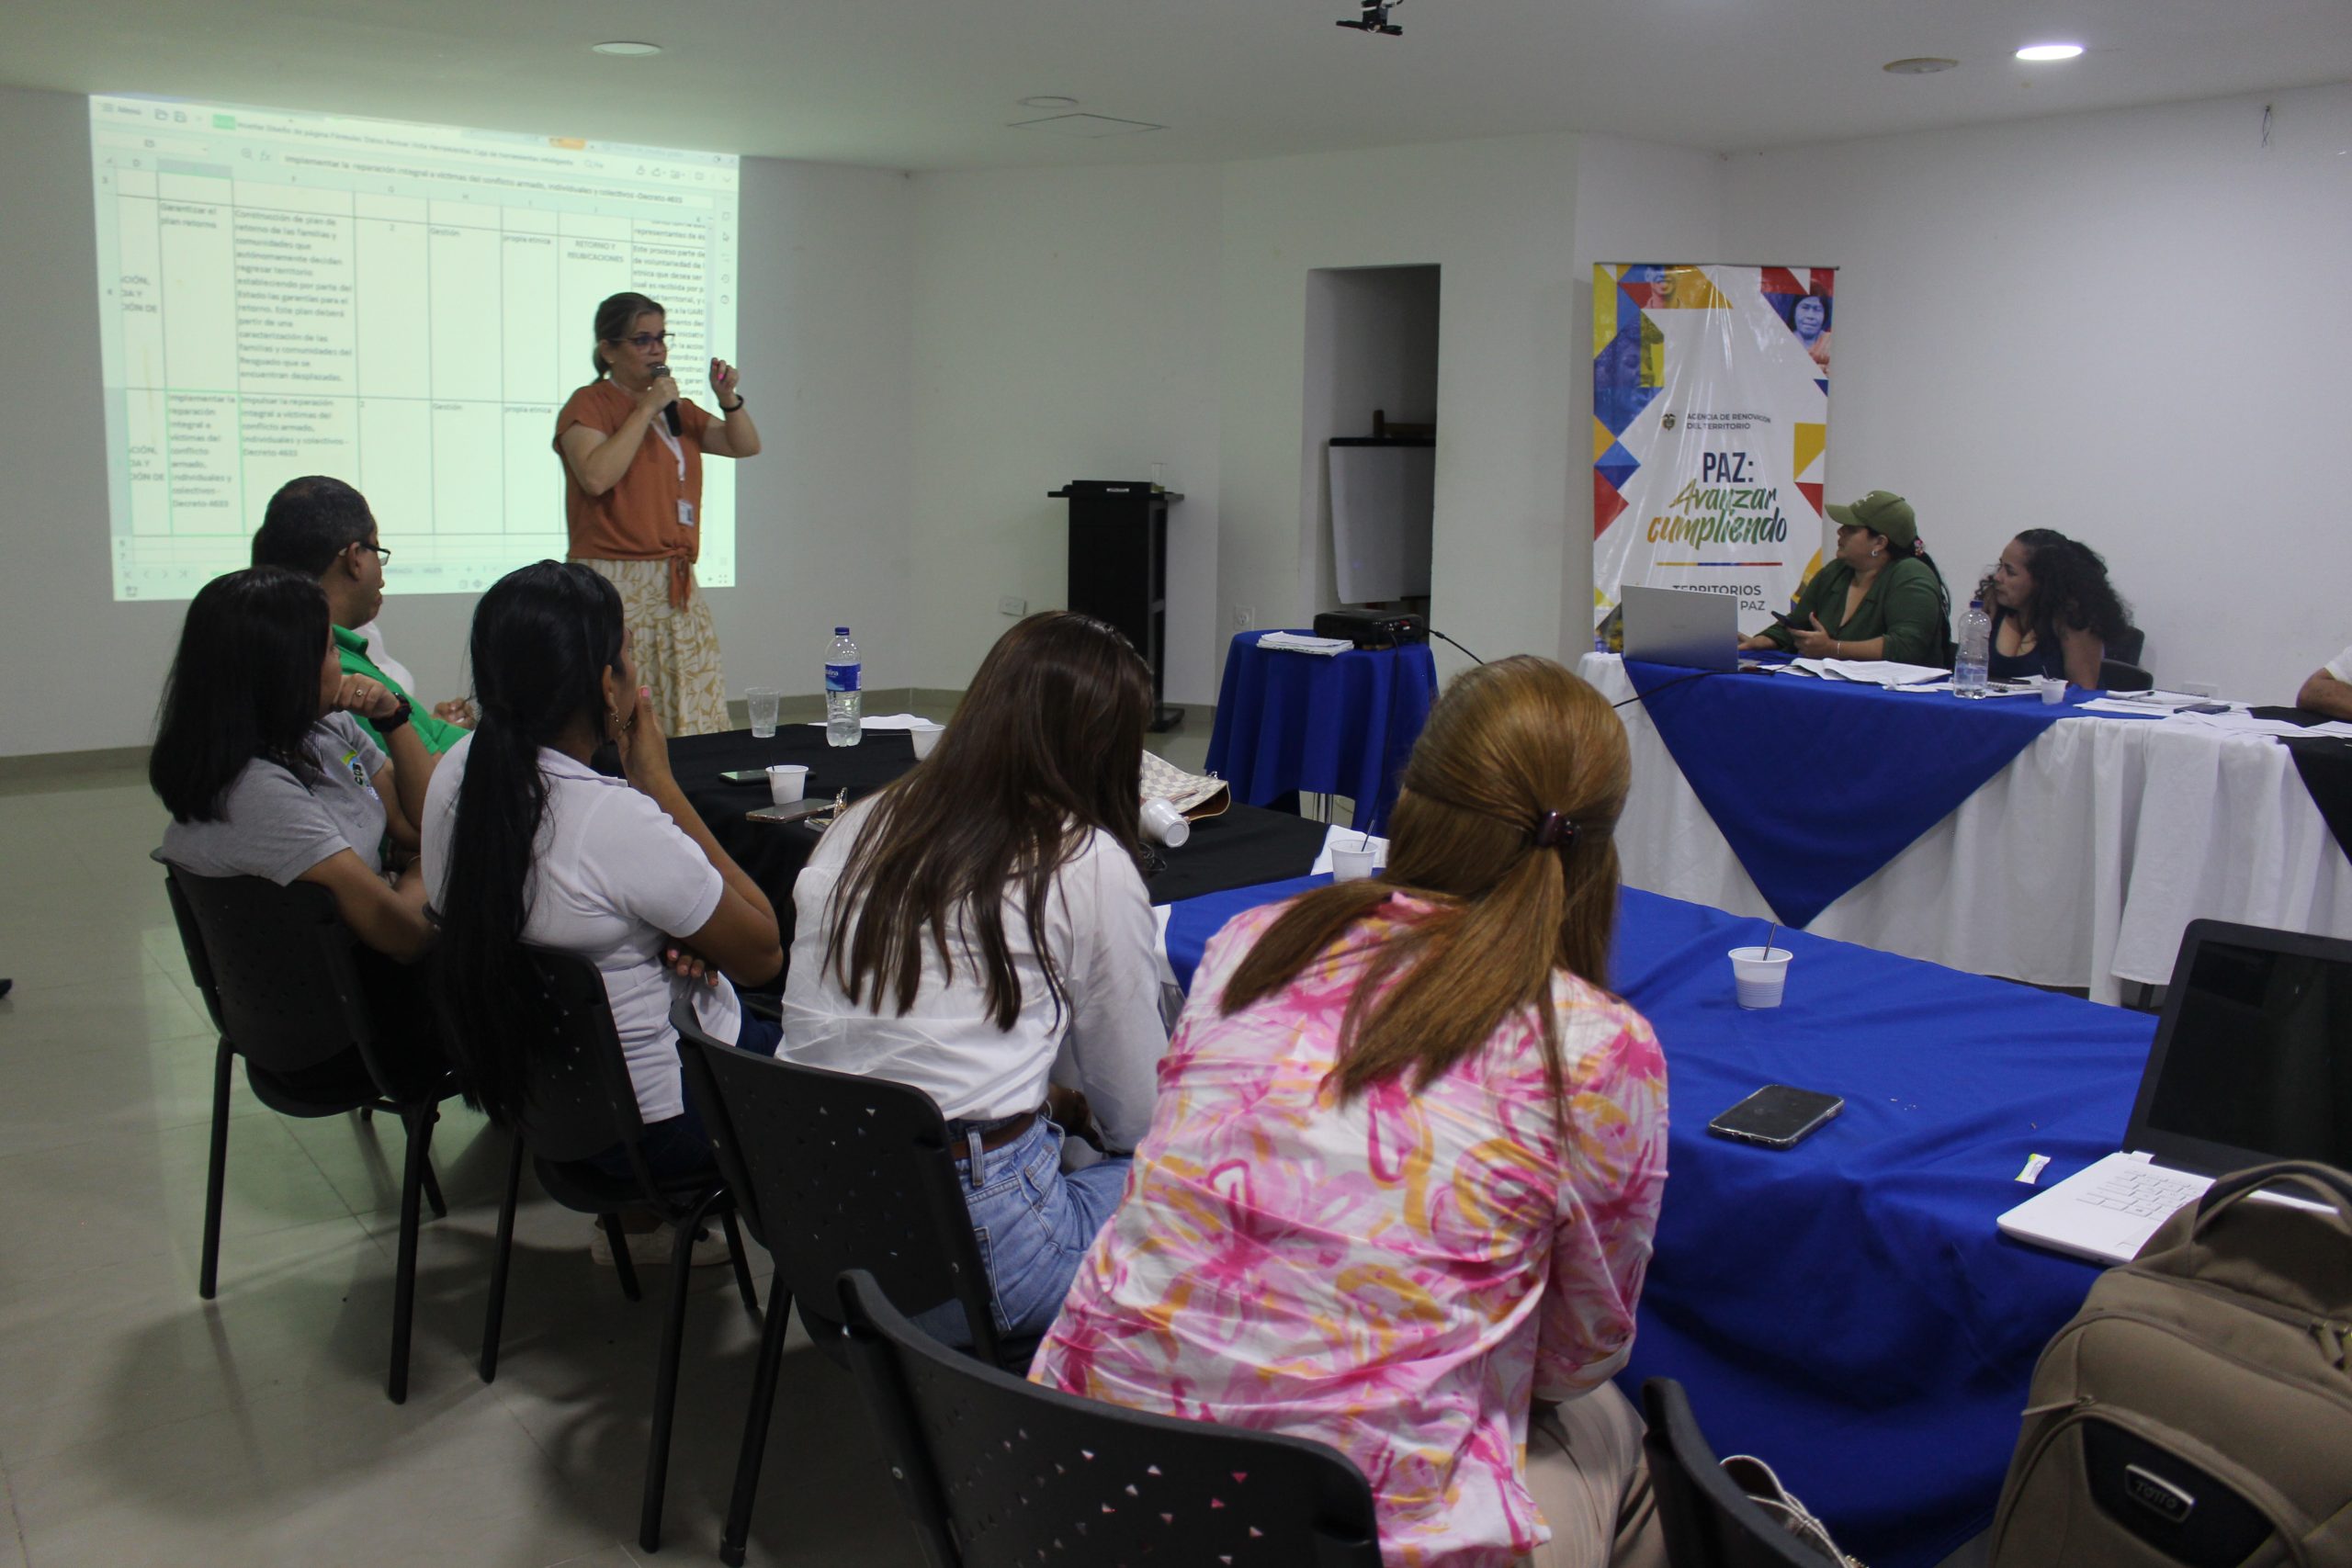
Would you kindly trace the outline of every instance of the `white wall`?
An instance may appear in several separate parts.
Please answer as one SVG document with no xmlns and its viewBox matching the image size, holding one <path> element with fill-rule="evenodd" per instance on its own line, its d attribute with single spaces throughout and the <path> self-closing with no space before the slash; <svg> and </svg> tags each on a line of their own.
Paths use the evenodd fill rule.
<svg viewBox="0 0 2352 1568">
<path fill-rule="evenodd" d="M 2146 657 L 2161 681 L 2208 681 L 2254 701 L 2290 702 L 2301 677 L 2352 639 L 2352 558 L 2342 497 L 2352 362 L 2352 86 L 2330 87 L 1736 157 L 1724 165 L 1724 250 L 1742 258 L 1839 265 L 1829 474 L 1833 498 L 1888 487 L 1914 500 L 1929 547 L 1960 592 L 2019 528 L 2054 526 L 2099 548 L 2148 636 Z M 2264 103 L 2275 104 L 2269 147 L 2260 143 Z"/>
<path fill-rule="evenodd" d="M 732 688 L 771 680 L 791 691 L 816 690 L 824 643 L 837 619 L 871 630 L 868 682 L 878 686 L 912 682 L 907 597 L 912 199 L 908 180 L 894 173 L 750 160 L 743 170 L 741 358 L 768 448 L 742 475 L 739 521 L 742 587 L 713 592 Z M 99 379 L 96 282 L 85 98 L 0 88 L 0 276 L 11 283 L 14 371 L 0 381 L 0 756 L 143 744 L 184 613 L 184 604 L 112 602 Z M 472 602 L 470 595 L 393 595 L 385 612 L 388 640 L 430 697 L 456 693 Z M 385 539 L 397 549 L 398 520 L 384 518 Z"/>
<path fill-rule="evenodd" d="M 1070 479 L 1147 479 L 1157 462 L 1185 500 L 1170 508 L 1165 699 L 1175 704 L 1213 704 L 1218 502 L 1214 299 L 1219 227 L 1216 172 L 1207 165 L 992 172 L 917 175 L 913 323 L 912 629 L 921 684 L 959 687 L 1008 625 L 998 600 L 1012 595 L 1033 611 L 1067 605 L 1067 503 L 1046 496 Z"/>
<path fill-rule="evenodd" d="M 1558 646 L 1565 523 L 1582 476 L 1572 464 L 1571 400 L 1588 358 L 1579 355 L 1572 244 L 1577 138 L 1561 134 L 1231 164 L 1224 167 L 1225 224 L 1218 318 L 1222 533 L 1218 562 L 1221 625 L 1240 606 L 1254 608 L 1259 625 L 1304 624 L 1316 586 L 1300 569 L 1300 479 L 1307 457 L 1302 409 L 1307 272 L 1312 268 L 1433 265 L 1442 267 L 1431 621 L 1487 657 Z M 1441 643 L 1442 673 L 1464 662 Z"/>
</svg>

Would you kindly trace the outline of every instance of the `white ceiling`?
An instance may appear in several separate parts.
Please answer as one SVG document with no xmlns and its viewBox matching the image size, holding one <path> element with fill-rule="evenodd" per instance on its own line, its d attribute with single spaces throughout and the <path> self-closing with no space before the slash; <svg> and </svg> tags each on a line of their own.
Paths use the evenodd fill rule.
<svg viewBox="0 0 2352 1568">
<path fill-rule="evenodd" d="M 1333 28 L 1354 0 L 82 0 L 9 6 L 0 84 L 65 90 L 135 92 L 909 169 L 1213 160 L 1576 129 L 1729 152 L 2352 79 L 2352 0 L 1408 0 L 1395 15 L 1406 36 L 1378 39 Z M 1077 97 L 1085 112 L 1166 125 L 1159 131 L 1089 139 L 1006 128 L 1043 113 L 1015 100 L 1046 93 Z M 2018 45 L 2054 38 L 2083 41 L 2090 52 L 2067 64 L 2026 66 L 2009 57 Z M 1957 57 L 1957 71 L 1910 79 L 1883 73 L 1884 62 L 1917 54 Z M 644 61 L 599 57 L 586 46 L 605 39 L 650 39 L 666 52 Z"/>
</svg>

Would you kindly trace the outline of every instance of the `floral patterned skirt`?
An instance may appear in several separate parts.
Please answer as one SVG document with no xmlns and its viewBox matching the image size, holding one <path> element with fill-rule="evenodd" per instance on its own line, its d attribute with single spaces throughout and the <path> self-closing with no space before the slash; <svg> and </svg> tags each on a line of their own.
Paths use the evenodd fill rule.
<svg viewBox="0 0 2352 1568">
<path fill-rule="evenodd" d="M 649 689 L 666 734 L 673 736 L 726 731 L 731 728 L 718 641 L 710 607 L 695 584 L 684 607 L 673 607 L 669 596 L 671 569 L 668 560 L 583 559 L 582 563 L 612 581 L 620 593 L 639 683 Z"/>
</svg>

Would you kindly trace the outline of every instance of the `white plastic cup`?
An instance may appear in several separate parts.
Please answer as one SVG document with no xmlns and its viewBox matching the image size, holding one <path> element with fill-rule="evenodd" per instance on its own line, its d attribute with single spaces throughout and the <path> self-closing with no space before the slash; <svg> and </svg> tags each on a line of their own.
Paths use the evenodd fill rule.
<svg viewBox="0 0 2352 1568">
<path fill-rule="evenodd" d="M 786 805 L 799 802 L 804 798 L 809 765 L 787 763 L 773 765 L 766 769 L 773 804 Z"/>
<path fill-rule="evenodd" d="M 944 727 L 933 721 L 918 720 L 908 728 L 915 758 L 920 761 L 931 754 Z"/>
<path fill-rule="evenodd" d="M 1142 827 L 1146 836 L 1170 849 L 1182 847 L 1189 840 L 1190 824 L 1170 800 L 1156 799 L 1144 804 L 1141 813 Z"/>
<path fill-rule="evenodd" d="M 2064 700 L 2067 683 L 2064 679 L 2044 677 L 2041 682 L 2041 700 L 2045 705 L 2058 705 Z"/>
<path fill-rule="evenodd" d="M 776 731 L 781 694 L 777 689 L 760 687 L 746 688 L 746 699 L 752 736 L 757 739 L 772 739 Z"/>
<path fill-rule="evenodd" d="M 1369 846 L 1356 849 L 1346 849 L 1334 846 L 1332 852 L 1332 874 L 1335 883 L 1366 879 L 1374 874 L 1376 852 Z"/>
<path fill-rule="evenodd" d="M 1781 1004 L 1787 973 L 1792 955 L 1792 950 L 1750 946 L 1732 949 L 1728 953 L 1733 965 L 1737 1003 L 1742 1009 L 1756 1010 L 1777 1008 Z"/>
</svg>

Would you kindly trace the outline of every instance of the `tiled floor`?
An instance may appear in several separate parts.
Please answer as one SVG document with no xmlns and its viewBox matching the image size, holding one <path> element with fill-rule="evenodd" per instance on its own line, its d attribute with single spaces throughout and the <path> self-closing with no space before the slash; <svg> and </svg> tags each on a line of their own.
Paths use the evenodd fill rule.
<svg viewBox="0 0 2352 1568">
<path fill-rule="evenodd" d="M 435 1158 L 452 1213 L 424 1227 L 410 1401 L 396 1408 L 384 1396 L 401 1137 L 396 1126 L 288 1120 L 259 1107 L 237 1081 L 218 1300 L 196 1295 L 214 1042 L 186 967 L 151 851 L 165 818 L 136 773 L 121 770 L 0 785 L 0 972 L 17 983 L 0 1009 L 0 1568 L 419 1563 L 623 1568 L 631 1563 L 663 1280 L 649 1271 L 644 1302 L 632 1306 L 586 1252 L 589 1221 L 535 1197 L 521 1213 L 498 1382 L 484 1386 L 473 1372 L 503 1158 L 503 1140 L 454 1101 L 435 1137 Z M 886 1568 L 922 1561 L 880 1462 L 854 1383 L 796 1332 L 784 1367 L 750 1562 Z M 703 1269 L 688 1318 L 662 1562 L 714 1561 L 758 1337 L 719 1269 Z M 1196 732 L 1153 739 L 1156 750 L 1197 769 L 1207 746 L 1204 709 Z"/>
</svg>

